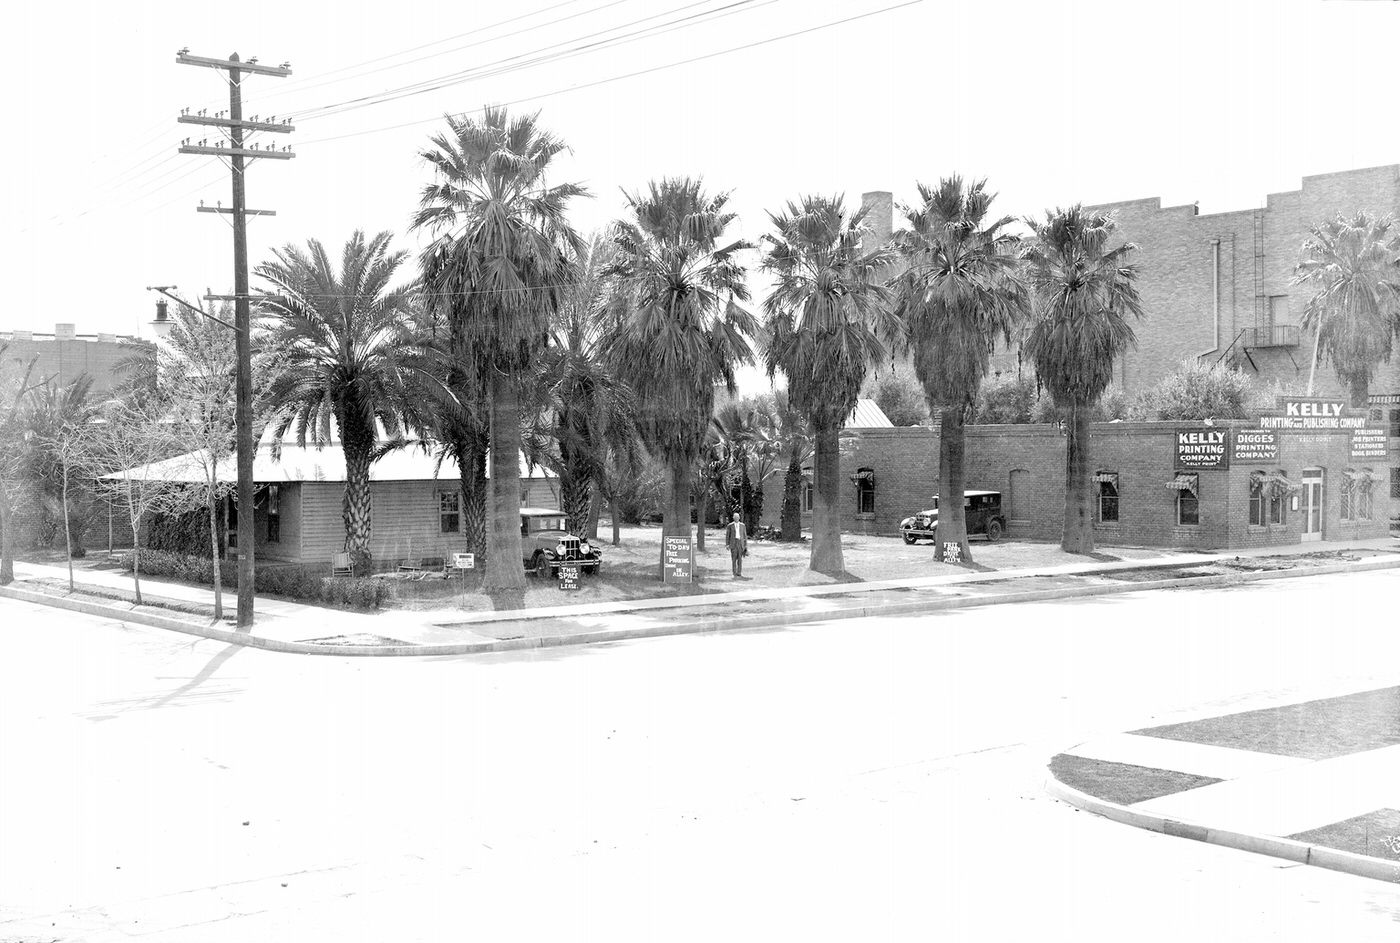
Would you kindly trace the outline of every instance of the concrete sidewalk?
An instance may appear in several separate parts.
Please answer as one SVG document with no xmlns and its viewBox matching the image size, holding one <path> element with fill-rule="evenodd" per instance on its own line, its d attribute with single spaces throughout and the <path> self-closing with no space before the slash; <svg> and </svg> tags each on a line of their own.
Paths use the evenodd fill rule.
<svg viewBox="0 0 1400 943">
<path fill-rule="evenodd" d="M 16 583 L 0 589 L 0 594 L 218 639 L 287 652 L 360 655 L 429 655 L 478 653 L 863 617 L 875 614 L 924 613 L 972 606 L 1130 592 L 1187 584 L 1198 585 L 1400 566 L 1400 539 L 1382 538 L 1363 541 L 1330 541 L 1290 547 L 1208 553 L 1161 552 L 1145 558 L 1039 566 L 908 579 L 769 588 L 497 612 L 448 609 L 363 613 L 258 597 L 255 623 L 247 633 L 194 615 L 148 606 L 140 609 L 116 600 L 77 601 L 37 592 L 36 583 L 66 585 L 66 568 L 16 562 Z M 1359 560 L 1248 573 L 1229 568 L 1233 561 L 1349 550 Z M 147 578 L 141 580 L 145 596 L 212 607 L 211 588 Z M 80 589 L 130 592 L 131 577 L 111 570 L 84 570 L 75 575 Z M 225 592 L 225 613 L 233 611 L 234 595 Z M 1170 568 L 1153 579 L 1154 567 Z"/>
<path fill-rule="evenodd" d="M 1392 882 L 1400 882 L 1400 724 L 1400 685 L 1289 704 L 1277 705 L 1095 739 L 1070 748 L 1052 759 L 1045 789 L 1076 807 L 1137 827 Z M 1356 702 L 1361 702 L 1361 726 L 1373 727 L 1358 739 Z"/>
</svg>

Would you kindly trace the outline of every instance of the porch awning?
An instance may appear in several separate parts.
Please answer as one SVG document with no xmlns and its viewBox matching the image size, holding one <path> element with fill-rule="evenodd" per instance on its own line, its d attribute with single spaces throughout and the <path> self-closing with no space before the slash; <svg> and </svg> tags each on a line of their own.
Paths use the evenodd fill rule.
<svg viewBox="0 0 1400 943">
<path fill-rule="evenodd" d="M 849 479 L 853 482 L 868 481 L 872 484 L 874 483 L 874 474 L 873 470 L 867 469 L 861 469 Z"/>
<path fill-rule="evenodd" d="M 1167 483 L 1167 488 L 1178 491 L 1189 491 L 1193 496 L 1197 495 L 1197 483 L 1198 479 L 1196 474 L 1178 474 L 1172 480 Z"/>
<path fill-rule="evenodd" d="M 1097 483 L 1104 483 L 1113 485 L 1116 489 L 1118 482 L 1118 474 L 1109 472 L 1100 472 L 1096 473 L 1093 480 Z"/>
</svg>

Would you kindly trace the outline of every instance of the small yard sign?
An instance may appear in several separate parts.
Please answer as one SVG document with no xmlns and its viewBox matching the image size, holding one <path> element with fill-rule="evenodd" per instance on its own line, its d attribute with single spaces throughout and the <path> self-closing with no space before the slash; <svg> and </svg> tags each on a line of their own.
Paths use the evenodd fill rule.
<svg viewBox="0 0 1400 943">
<path fill-rule="evenodd" d="M 578 590 L 580 587 L 580 578 L 581 570 L 579 566 L 575 565 L 561 565 L 558 567 L 559 587 L 562 590 Z"/>
<path fill-rule="evenodd" d="M 461 570 L 474 569 L 474 553 L 453 553 L 452 568 Z"/>
<path fill-rule="evenodd" d="M 943 562 L 953 564 L 960 564 L 962 561 L 961 544 L 955 541 L 953 542 L 947 542 L 943 543 L 944 558 Z"/>
<path fill-rule="evenodd" d="M 663 582 L 681 582 L 688 583 L 692 581 L 693 561 L 693 548 L 690 536 L 663 536 Z"/>
</svg>

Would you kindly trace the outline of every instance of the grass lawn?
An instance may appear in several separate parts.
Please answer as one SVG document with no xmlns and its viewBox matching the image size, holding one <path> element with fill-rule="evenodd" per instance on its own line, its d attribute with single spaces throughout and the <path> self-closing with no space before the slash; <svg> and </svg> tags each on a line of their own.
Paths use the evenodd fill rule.
<svg viewBox="0 0 1400 943">
<path fill-rule="evenodd" d="M 1400 860 L 1400 809 L 1384 808 L 1340 822 L 1288 836 L 1292 839 L 1326 847 L 1393 861 Z"/>
<path fill-rule="evenodd" d="M 1085 758 L 1060 753 L 1051 760 L 1050 769 L 1057 780 L 1091 796 L 1122 805 L 1128 805 L 1216 783 L 1222 780 L 1175 771 L 1144 767 L 1116 762 Z"/>
<path fill-rule="evenodd" d="M 1325 759 L 1400 744 L 1400 687 L 1390 687 L 1367 692 L 1221 716 L 1202 720 L 1131 731 L 1135 734 L 1310 759 Z"/>
</svg>

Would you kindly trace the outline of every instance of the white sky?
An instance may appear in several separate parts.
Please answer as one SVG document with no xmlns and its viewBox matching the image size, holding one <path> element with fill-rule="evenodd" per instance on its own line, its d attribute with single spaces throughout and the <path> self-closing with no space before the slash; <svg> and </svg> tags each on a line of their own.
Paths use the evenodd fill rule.
<svg viewBox="0 0 1400 943">
<path fill-rule="evenodd" d="M 574 222 L 585 233 L 621 214 L 621 194 L 662 175 L 703 175 L 710 189 L 731 189 L 742 235 L 755 239 L 767 225 L 766 212 L 801 194 L 888 189 L 909 200 L 915 183 L 954 173 L 988 177 L 1000 212 L 1025 216 L 1055 205 L 1161 196 L 1165 206 L 1200 201 L 1202 213 L 1259 206 L 1267 193 L 1298 188 L 1301 176 L 1400 161 L 1394 60 L 1400 37 L 1400 2 L 1295 0 L 1004 0 L 529 0 L 516 4 L 406 0 L 390 3 L 239 0 L 234 3 L 146 2 L 130 4 L 52 0 L 8 11 L 4 76 L 6 223 L 3 229 L 7 292 L 0 328 L 52 331 L 54 322 L 74 322 L 79 332 L 148 333 L 155 299 L 143 286 L 174 283 L 190 295 L 232 291 L 231 227 L 221 217 L 193 212 L 198 201 L 231 203 L 228 171 L 218 160 L 175 154 L 180 139 L 214 135 L 176 122 L 181 107 L 226 109 L 228 92 L 218 73 L 175 64 L 175 52 L 292 63 L 291 78 L 253 77 L 244 83 L 245 115 L 281 116 L 507 60 L 512 63 L 586 42 L 695 14 L 709 14 L 665 34 L 335 115 L 298 119 L 295 134 L 263 137 L 294 145 L 294 161 L 256 161 L 249 175 L 249 205 L 279 214 L 250 222 L 249 261 L 256 265 L 272 246 L 319 237 L 335 255 L 353 229 L 394 230 L 396 247 L 417 248 L 406 228 L 427 174 L 417 155 L 446 112 L 468 112 L 492 102 L 533 110 L 573 148 L 554 179 L 583 181 L 597 198 L 578 204 Z M 858 20 L 669 68 L 664 66 L 853 17 Z"/>
</svg>

